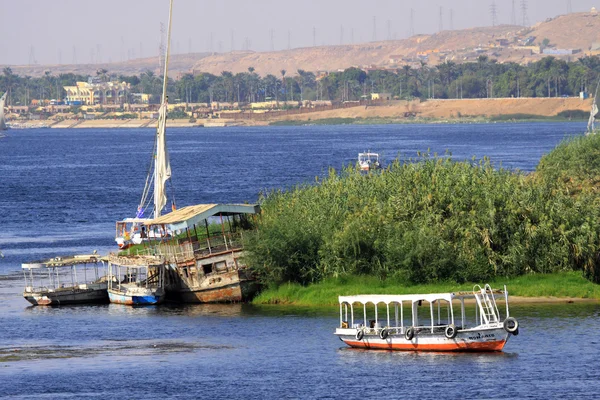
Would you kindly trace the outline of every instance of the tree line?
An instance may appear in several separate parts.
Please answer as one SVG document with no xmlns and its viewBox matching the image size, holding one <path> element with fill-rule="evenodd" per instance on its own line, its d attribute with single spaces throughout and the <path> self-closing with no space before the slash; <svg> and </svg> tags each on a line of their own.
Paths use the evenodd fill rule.
<svg viewBox="0 0 600 400">
<path fill-rule="evenodd" d="M 474 63 L 456 63 L 451 60 L 432 67 L 423 62 L 416 69 L 408 65 L 395 69 L 365 71 L 354 67 L 317 76 L 314 72 L 299 69 L 291 73 L 282 69 L 279 74 L 258 75 L 252 66 L 247 72 L 235 73 L 224 71 L 218 75 L 207 73 L 193 74 L 187 73 L 177 80 L 170 80 L 168 87 L 170 99 L 185 103 L 284 101 L 319 100 L 340 101 L 354 101 L 370 97 L 370 93 L 389 93 L 396 99 L 527 97 L 546 97 L 577 96 L 582 91 L 591 91 L 600 76 L 600 60 L 599 56 L 585 57 L 570 62 L 550 57 L 525 65 L 514 63 L 500 63 L 483 55 Z M 89 77 L 70 73 L 54 75 L 49 70 L 41 77 L 21 76 L 14 74 L 10 67 L 5 67 L 0 78 L 0 91 L 9 91 L 9 105 L 29 105 L 32 99 L 61 99 L 65 97 L 63 86 L 73 85 L 78 81 L 87 81 Z M 128 82 L 131 86 L 128 100 L 133 101 L 133 93 L 150 94 L 152 103 L 159 102 L 163 78 L 150 70 L 134 76 L 117 75 L 102 69 L 97 71 L 97 76 L 107 81 Z"/>
</svg>

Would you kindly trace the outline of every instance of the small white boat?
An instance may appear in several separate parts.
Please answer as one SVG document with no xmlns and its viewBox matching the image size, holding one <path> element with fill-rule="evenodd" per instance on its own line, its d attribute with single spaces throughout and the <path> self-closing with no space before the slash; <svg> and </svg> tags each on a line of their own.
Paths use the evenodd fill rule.
<svg viewBox="0 0 600 400">
<path fill-rule="evenodd" d="M 355 348 L 418 351 L 501 351 L 511 335 L 519 335 L 519 325 L 517 320 L 509 315 L 508 291 L 492 290 L 488 284 L 482 288 L 477 284 L 471 292 L 446 293 L 438 294 L 389 295 L 371 295 L 339 296 L 340 324 L 334 333 L 346 344 Z M 496 297 L 504 297 L 506 311 L 503 319 L 496 304 Z M 475 305 L 473 315 L 467 316 L 464 300 L 474 301 Z M 377 313 L 383 306 L 387 312 L 383 315 Z M 455 318 L 455 310 L 460 310 L 460 315 Z"/>
<path fill-rule="evenodd" d="M 25 289 L 22 296 L 33 305 L 57 306 L 61 305 L 99 303 L 108 303 L 107 286 L 104 262 L 96 255 L 83 255 L 60 257 L 56 257 L 48 260 L 31 262 L 22 264 L 25 280 Z"/>
<path fill-rule="evenodd" d="M 4 107 L 8 92 L 5 92 L 3 96 L 0 97 L 0 131 L 3 130 L 7 130 L 8 128 L 6 123 L 4 111 Z"/>
<path fill-rule="evenodd" d="M 378 153 L 366 152 L 368 153 L 358 153 L 358 162 L 360 170 L 364 171 L 368 171 L 377 169 L 381 168 L 381 166 Z"/>
<path fill-rule="evenodd" d="M 159 256 L 132 256 L 120 257 L 112 254 L 109 255 L 108 270 L 108 296 L 111 303 L 130 305 L 155 305 L 163 302 L 165 295 L 164 283 L 165 277 L 165 262 L 163 258 Z"/>
</svg>

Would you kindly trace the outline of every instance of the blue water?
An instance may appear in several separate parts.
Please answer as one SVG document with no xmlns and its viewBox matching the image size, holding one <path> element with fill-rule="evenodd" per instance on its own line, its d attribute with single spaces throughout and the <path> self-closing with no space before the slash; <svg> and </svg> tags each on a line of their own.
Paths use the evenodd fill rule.
<svg viewBox="0 0 600 400">
<path fill-rule="evenodd" d="M 566 304 L 558 306 L 513 306 L 512 314 L 520 320 L 522 334 L 510 340 L 502 354 L 416 354 L 349 350 L 331 334 L 338 321 L 336 308 L 310 309 L 240 305 L 171 305 L 141 308 L 113 305 L 52 308 L 30 307 L 20 294 L 24 285 L 19 263 L 51 255 L 113 250 L 114 220 L 134 215 L 152 152 L 153 130 L 64 130 L 42 129 L 13 131 L 0 140 L 0 248 L 5 257 L 0 260 L 0 397 L 15 398 L 388 398 L 599 398 L 600 376 L 597 359 L 600 354 L 600 306 L 596 304 Z M 496 166 L 532 172 L 540 158 L 564 138 L 583 133 L 584 123 L 528 123 L 524 124 L 447 125 L 328 126 L 197 129 L 170 129 L 168 138 L 175 189 L 179 206 L 202 203 L 258 201 L 260 192 L 306 183 L 355 161 L 358 153 L 369 150 L 381 153 L 386 163 L 397 157 L 412 158 L 420 151 L 443 154 L 449 151 L 455 159 L 489 156 Z"/>
</svg>

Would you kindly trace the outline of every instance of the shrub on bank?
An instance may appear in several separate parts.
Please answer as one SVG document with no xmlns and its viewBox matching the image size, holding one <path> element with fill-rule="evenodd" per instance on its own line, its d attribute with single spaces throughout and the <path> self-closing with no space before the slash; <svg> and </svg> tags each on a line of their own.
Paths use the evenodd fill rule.
<svg viewBox="0 0 600 400">
<path fill-rule="evenodd" d="M 455 163 L 451 158 L 423 156 L 416 160 L 396 161 L 382 173 L 364 174 L 354 168 L 347 168 L 339 174 L 332 170 L 327 178 L 314 185 L 303 185 L 286 192 L 278 191 L 265 194 L 257 232 L 248 242 L 250 262 L 255 273 L 264 283 L 277 285 L 286 282 L 308 283 L 321 281 L 325 278 L 353 275 L 372 275 L 383 279 L 392 278 L 414 283 L 484 281 L 499 277 L 511 277 L 533 272 L 545 273 L 584 269 L 589 277 L 596 279 L 599 223 L 599 213 L 592 195 L 573 196 L 559 188 L 559 180 L 535 179 L 522 173 L 493 168 L 488 160 Z"/>
</svg>

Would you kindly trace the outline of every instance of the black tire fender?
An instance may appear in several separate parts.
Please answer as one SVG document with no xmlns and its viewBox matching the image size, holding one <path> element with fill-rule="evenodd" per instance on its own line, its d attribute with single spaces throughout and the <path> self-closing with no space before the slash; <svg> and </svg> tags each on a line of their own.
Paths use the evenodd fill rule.
<svg viewBox="0 0 600 400">
<path fill-rule="evenodd" d="M 447 339 L 454 339 L 457 335 L 457 330 L 455 325 L 453 324 L 451 324 L 446 327 L 444 332 Z"/>
<path fill-rule="evenodd" d="M 380 331 L 379 336 L 382 340 L 383 340 L 387 339 L 389 335 L 389 330 L 386 328 L 384 328 Z"/>
<path fill-rule="evenodd" d="M 413 327 L 409 327 L 405 332 L 405 339 L 409 341 L 413 339 L 414 337 L 415 332 Z"/>
<path fill-rule="evenodd" d="M 363 339 L 364 335 L 364 331 L 361 329 L 359 329 L 356 334 L 355 338 L 357 339 L 355 340 L 361 341 Z"/>
<path fill-rule="evenodd" d="M 514 318 L 513 317 L 509 317 L 507 318 L 506 318 L 503 324 L 503 328 L 509 333 L 516 335 L 518 335 L 519 325 L 518 321 Z"/>
</svg>

